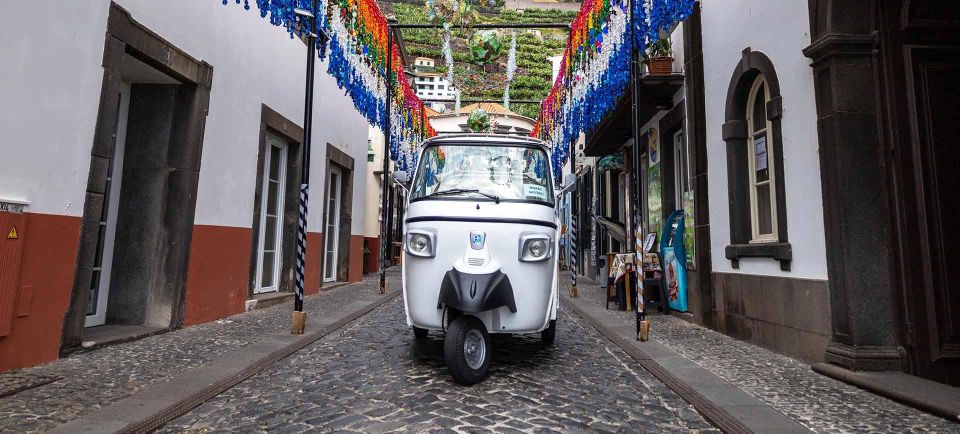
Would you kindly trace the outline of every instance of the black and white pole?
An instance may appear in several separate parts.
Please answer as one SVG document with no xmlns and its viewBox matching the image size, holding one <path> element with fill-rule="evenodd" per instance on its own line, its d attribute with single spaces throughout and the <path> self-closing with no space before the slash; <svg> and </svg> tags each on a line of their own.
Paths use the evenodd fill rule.
<svg viewBox="0 0 960 434">
<path fill-rule="evenodd" d="M 389 186 L 389 165 L 391 149 L 391 99 L 393 91 L 393 84 L 391 78 L 393 63 L 394 42 L 392 25 L 388 25 L 387 30 L 388 39 L 387 60 L 387 66 L 385 74 L 386 84 L 385 113 L 384 140 L 382 170 L 381 226 L 380 261 L 379 291 L 382 295 L 387 292 L 386 275 L 386 262 L 392 240 L 388 239 L 388 226 L 391 215 L 388 209 L 388 201 L 390 193 Z"/>
<path fill-rule="evenodd" d="M 298 10 L 296 15 L 310 23 L 307 33 L 307 50 L 303 131 L 303 144 L 301 164 L 301 180 L 299 196 L 295 280 L 295 299 L 291 330 L 291 334 L 304 334 L 306 315 L 303 311 L 304 299 L 304 283 L 306 244 L 308 199 L 309 195 L 310 160 L 312 130 L 312 121 L 316 49 L 317 42 L 318 0 L 313 0 L 311 11 Z"/>
<path fill-rule="evenodd" d="M 578 296 L 577 281 L 578 248 L 577 237 L 577 210 L 574 209 L 574 203 L 576 199 L 575 194 L 575 190 L 570 191 L 571 205 L 569 208 L 571 213 L 570 224 L 570 228 L 568 234 L 570 242 L 571 250 L 569 257 L 571 276 L 571 286 L 570 295 L 574 298 Z"/>
<path fill-rule="evenodd" d="M 630 75 L 632 108 L 632 133 L 633 143 L 631 188 L 633 197 L 629 199 L 635 204 L 631 210 L 635 218 L 628 219 L 632 227 L 627 227 L 627 239 L 631 241 L 628 250 L 634 253 L 633 271 L 637 274 L 636 332 L 638 341 L 646 341 L 649 329 L 649 325 L 645 317 L 645 298 L 642 275 L 643 250 L 637 248 L 638 240 L 631 236 L 641 226 L 643 211 L 641 207 L 642 187 L 644 185 L 641 178 L 643 174 L 642 160 L 639 150 L 640 139 L 639 98 L 638 83 L 641 71 L 639 61 L 641 53 L 636 41 L 635 2 L 643 1 L 645 6 L 648 3 L 644 0 L 631 0 L 629 18 L 630 25 L 631 63 Z"/>
</svg>

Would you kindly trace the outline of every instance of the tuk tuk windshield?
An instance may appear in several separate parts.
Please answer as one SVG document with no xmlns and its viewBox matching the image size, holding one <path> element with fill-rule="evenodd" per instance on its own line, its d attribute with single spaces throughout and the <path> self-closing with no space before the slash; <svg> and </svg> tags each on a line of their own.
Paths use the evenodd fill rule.
<svg viewBox="0 0 960 434">
<path fill-rule="evenodd" d="M 514 200 L 540 202 L 553 206 L 554 202 L 552 183 L 550 177 L 548 156 L 542 149 L 531 147 L 495 145 L 439 145 L 426 148 L 421 159 L 412 190 L 411 199 L 462 197 L 485 199 L 495 197 L 500 200 Z"/>
</svg>

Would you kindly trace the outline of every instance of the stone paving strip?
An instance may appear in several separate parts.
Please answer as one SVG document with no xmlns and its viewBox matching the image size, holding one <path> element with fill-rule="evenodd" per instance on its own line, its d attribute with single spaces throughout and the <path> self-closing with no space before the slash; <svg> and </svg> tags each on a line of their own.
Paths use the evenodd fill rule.
<svg viewBox="0 0 960 434">
<path fill-rule="evenodd" d="M 431 331 L 427 339 L 417 340 L 405 322 L 403 299 L 397 298 L 344 329 L 328 336 L 263 371 L 164 427 L 161 433 L 251 432 L 290 433 L 309 432 L 430 432 L 440 434 L 455 432 L 498 433 L 537 432 L 718 433 L 696 410 L 567 308 L 561 306 L 555 345 L 542 346 L 539 335 L 494 335 L 489 377 L 477 385 L 466 387 L 454 383 L 444 363 L 442 334 Z"/>
<path fill-rule="evenodd" d="M 814 372 L 807 364 L 669 315 L 649 315 L 651 342 L 661 344 L 686 359 L 813 431 L 821 433 L 878 432 L 915 433 L 923 432 L 960 433 L 960 424 L 922 412 Z M 635 326 L 635 313 L 605 309 L 605 289 L 583 279 L 578 286 L 581 300 L 591 303 L 608 315 L 619 319 L 631 333 Z"/>
<path fill-rule="evenodd" d="M 63 377 L 51 375 L 43 375 L 21 371 L 14 375 L 0 375 L 0 398 L 18 393 L 22 391 L 41 386 L 60 380 Z"/>
<path fill-rule="evenodd" d="M 64 358 L 42 366 L 0 374 L 0 382 L 15 383 L 16 379 L 40 376 L 63 377 L 58 381 L 0 398 L 0 432 L 35 432 L 46 431 L 75 419 L 88 415 L 146 389 L 189 371 L 208 366 L 225 355 L 249 347 L 275 335 L 289 335 L 291 305 L 284 304 L 237 315 L 224 319 Z M 377 283 L 375 275 L 361 283 L 343 286 L 306 298 L 304 310 L 308 313 L 307 324 L 317 326 L 320 319 L 332 312 L 359 299 L 377 296 Z M 388 273 L 392 278 L 399 274 L 392 270 Z"/>
</svg>

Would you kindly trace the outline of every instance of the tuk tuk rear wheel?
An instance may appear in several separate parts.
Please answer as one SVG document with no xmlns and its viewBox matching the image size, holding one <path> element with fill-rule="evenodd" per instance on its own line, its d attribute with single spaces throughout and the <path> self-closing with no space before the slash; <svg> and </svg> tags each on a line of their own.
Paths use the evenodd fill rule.
<svg viewBox="0 0 960 434">
<path fill-rule="evenodd" d="M 541 340 L 543 344 L 547 346 L 551 346 L 555 341 L 556 329 L 556 320 L 551 320 L 549 326 L 541 332 Z"/>
<path fill-rule="evenodd" d="M 427 338 L 428 334 L 428 330 L 414 326 L 412 326 L 413 332 L 416 339 L 423 339 Z"/>
<path fill-rule="evenodd" d="M 447 331 L 444 343 L 444 354 L 446 363 L 455 381 L 463 385 L 472 385 L 478 383 L 484 379 L 488 372 L 492 349 L 489 335 L 483 322 L 474 316 L 464 315 L 454 319 Z"/>
</svg>

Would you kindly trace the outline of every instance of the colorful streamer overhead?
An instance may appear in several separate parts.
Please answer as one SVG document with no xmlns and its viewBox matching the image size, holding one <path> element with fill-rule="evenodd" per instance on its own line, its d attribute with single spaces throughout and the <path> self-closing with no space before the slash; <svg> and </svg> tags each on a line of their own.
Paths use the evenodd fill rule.
<svg viewBox="0 0 960 434">
<path fill-rule="evenodd" d="M 399 48 L 394 45 L 392 66 L 388 72 L 388 30 L 387 21 L 375 0 L 317 0 L 318 10 L 313 10 L 313 0 L 255 0 L 262 17 L 269 17 L 271 24 L 285 27 L 292 37 L 306 35 L 308 28 L 294 12 L 298 9 L 309 11 L 319 18 L 313 32 L 327 35 L 318 39 L 317 50 L 320 57 L 327 60 L 327 71 L 352 100 L 356 109 L 371 123 L 382 130 L 386 128 L 386 103 L 391 104 L 390 146 L 392 159 L 396 161 L 399 169 L 404 170 L 416 164 L 416 149 L 423 140 L 437 134 L 426 119 L 423 104 L 406 80 Z M 387 96 L 387 79 L 392 83 L 392 94 Z M 244 9 L 250 9 L 249 0 L 243 0 Z M 223 4 L 228 4 L 230 0 L 223 0 Z M 234 0 L 239 5 L 242 0 Z"/>
<path fill-rule="evenodd" d="M 649 45 L 657 41 L 678 23 L 693 13 L 695 0 L 584 0 L 577 16 L 572 24 L 570 37 L 561 62 L 560 73 L 547 97 L 543 101 L 537 123 L 531 135 L 547 141 L 553 145 L 552 162 L 555 174 L 559 176 L 568 157 L 570 145 L 583 133 L 589 132 L 598 125 L 601 119 L 613 110 L 629 84 L 630 76 L 631 52 L 643 53 Z"/>
</svg>

